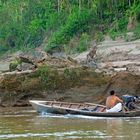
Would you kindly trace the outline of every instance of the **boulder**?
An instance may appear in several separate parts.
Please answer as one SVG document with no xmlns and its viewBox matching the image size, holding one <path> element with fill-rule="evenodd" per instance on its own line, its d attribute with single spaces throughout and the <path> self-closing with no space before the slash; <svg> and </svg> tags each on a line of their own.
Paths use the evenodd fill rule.
<svg viewBox="0 0 140 140">
<path fill-rule="evenodd" d="M 4 61 L 0 61 L 0 72 L 5 72 L 9 71 L 9 68 L 10 62 Z"/>
</svg>

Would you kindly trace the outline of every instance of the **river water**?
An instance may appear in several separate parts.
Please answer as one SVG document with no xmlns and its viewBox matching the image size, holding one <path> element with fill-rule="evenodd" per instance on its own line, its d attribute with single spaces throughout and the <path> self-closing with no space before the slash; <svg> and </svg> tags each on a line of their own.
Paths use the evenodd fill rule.
<svg viewBox="0 0 140 140">
<path fill-rule="evenodd" d="M 61 115 L 43 114 L 39 114 L 35 112 L 32 108 L 3 108 L 0 112 L 0 140 L 94 140 L 140 140 L 140 118 L 106 118 L 78 116 L 70 115 Z"/>
</svg>

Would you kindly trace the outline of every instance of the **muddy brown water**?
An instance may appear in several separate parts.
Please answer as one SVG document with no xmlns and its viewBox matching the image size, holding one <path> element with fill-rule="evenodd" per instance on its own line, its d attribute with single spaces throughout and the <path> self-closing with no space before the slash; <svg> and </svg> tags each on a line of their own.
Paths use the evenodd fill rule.
<svg viewBox="0 0 140 140">
<path fill-rule="evenodd" d="M 69 115 L 62 115 L 42 114 L 38 114 L 30 107 L 26 108 L 2 108 L 0 111 L 0 140 L 94 140 L 139 140 L 140 138 L 140 117 L 134 118 L 112 118 L 90 117 L 81 116 Z"/>
</svg>

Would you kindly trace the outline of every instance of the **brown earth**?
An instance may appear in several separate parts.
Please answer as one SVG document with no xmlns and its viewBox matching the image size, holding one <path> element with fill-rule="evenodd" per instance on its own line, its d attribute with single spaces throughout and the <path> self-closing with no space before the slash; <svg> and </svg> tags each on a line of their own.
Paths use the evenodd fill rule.
<svg viewBox="0 0 140 140">
<path fill-rule="evenodd" d="M 107 97 L 110 90 L 114 89 L 118 95 L 119 96 L 123 95 L 124 94 L 136 95 L 140 95 L 139 90 L 140 92 L 140 76 L 131 74 L 132 73 L 126 72 L 120 72 L 113 76 L 96 73 L 95 73 L 93 69 L 87 69 L 80 67 L 78 68 L 56 69 L 55 70 L 51 68 L 49 71 L 40 73 L 39 70 L 33 71 L 24 72 L 6 73 L 0 77 L 0 90 L 1 106 L 28 106 L 29 104 L 28 100 L 30 99 L 55 100 L 61 101 L 78 102 L 89 102 L 100 103 L 104 104 L 106 97 Z M 43 74 L 43 78 L 42 76 L 41 74 Z M 47 77 L 46 79 L 44 78 Z"/>
<path fill-rule="evenodd" d="M 10 60 L 12 60 L 13 55 L 7 59 L 3 59 L 0 63 L 0 70 L 2 70 L 0 76 L 0 105 L 4 107 L 11 106 L 28 106 L 29 104 L 28 100 L 31 99 L 54 100 L 74 102 L 89 102 L 100 103 L 104 104 L 106 98 L 110 90 L 114 89 L 119 96 L 125 94 L 136 95 L 140 96 L 140 66 L 139 62 L 140 56 L 140 50 L 139 48 L 140 44 L 139 40 L 132 42 L 111 41 L 105 40 L 103 43 L 97 46 L 97 53 L 92 64 L 92 60 L 88 65 L 86 62 L 87 55 L 89 51 L 83 53 L 79 55 L 73 59 L 70 57 L 64 58 L 48 57 L 44 57 L 44 52 L 40 55 L 40 52 L 35 55 L 40 57 L 38 58 L 34 57 L 30 58 L 37 64 L 38 68 L 34 70 L 29 70 L 27 67 L 27 70 L 21 71 L 5 72 L 8 71 Z M 31 56 L 31 54 L 28 55 Z"/>
<path fill-rule="evenodd" d="M 42 68 L 35 71 L 17 72 L 12 72 L 1 74 L 0 81 L 0 91 L 1 105 L 4 106 L 24 106 L 28 105 L 28 100 L 31 99 L 40 99 L 65 101 L 78 102 L 84 102 L 84 101 L 88 102 L 97 101 L 97 98 L 101 96 L 110 78 L 107 76 L 100 74 L 95 73 L 94 70 L 82 68 L 83 67 L 78 67 L 76 68 L 70 68 L 58 69 L 50 68 L 46 70 L 43 71 Z"/>
</svg>

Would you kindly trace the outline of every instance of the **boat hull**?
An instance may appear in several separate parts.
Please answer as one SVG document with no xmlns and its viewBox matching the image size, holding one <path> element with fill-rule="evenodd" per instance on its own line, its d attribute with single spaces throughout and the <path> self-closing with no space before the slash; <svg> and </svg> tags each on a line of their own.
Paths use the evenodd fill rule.
<svg viewBox="0 0 140 140">
<path fill-rule="evenodd" d="M 65 115 L 67 114 L 82 115 L 91 116 L 106 117 L 136 117 L 140 116 L 140 112 L 139 110 L 137 111 L 118 112 L 104 112 L 106 111 L 102 112 L 94 111 L 79 109 L 66 108 L 57 106 L 53 106 L 47 105 L 44 103 L 47 101 L 31 101 L 33 100 L 29 101 L 35 110 L 40 113 L 44 112 L 46 113 L 61 114 Z"/>
</svg>

